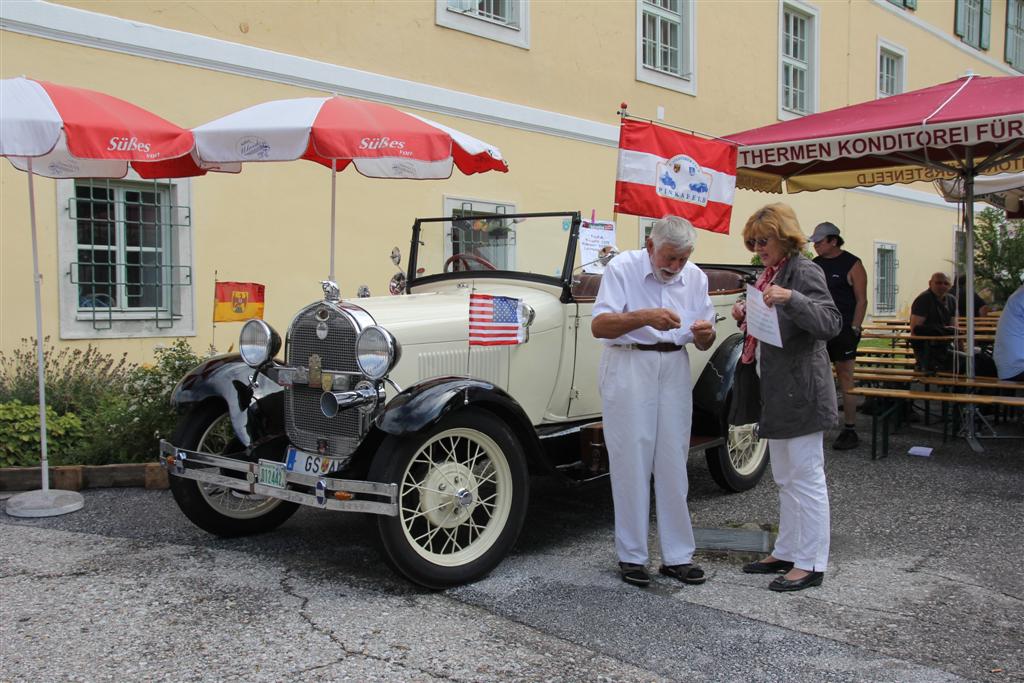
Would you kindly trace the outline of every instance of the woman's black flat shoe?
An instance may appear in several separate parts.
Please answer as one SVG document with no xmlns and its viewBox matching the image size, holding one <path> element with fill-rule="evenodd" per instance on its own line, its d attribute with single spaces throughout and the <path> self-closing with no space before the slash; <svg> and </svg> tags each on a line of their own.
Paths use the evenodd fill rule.
<svg viewBox="0 0 1024 683">
<path fill-rule="evenodd" d="M 789 592 L 802 590 L 809 587 L 819 586 L 823 583 L 824 572 L 811 572 L 799 579 L 790 580 L 780 576 L 773 580 L 769 585 L 770 590 L 778 592 Z"/>
<path fill-rule="evenodd" d="M 757 574 L 769 574 L 783 572 L 787 572 L 795 566 L 792 562 L 781 560 L 774 560 L 769 562 L 765 562 L 757 561 L 744 565 L 742 570 L 744 573 Z"/>
</svg>

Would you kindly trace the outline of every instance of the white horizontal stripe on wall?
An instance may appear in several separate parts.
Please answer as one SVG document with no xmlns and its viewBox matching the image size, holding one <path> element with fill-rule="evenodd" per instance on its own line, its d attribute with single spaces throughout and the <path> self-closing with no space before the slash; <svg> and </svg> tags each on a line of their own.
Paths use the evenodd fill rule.
<svg viewBox="0 0 1024 683">
<path fill-rule="evenodd" d="M 617 147 L 618 126 L 355 69 L 60 5 L 32 0 L 23 2 L 0 2 L 0 29 L 46 39 L 285 84 L 430 112 L 609 147 Z M 904 188 L 898 195 L 901 200 L 953 209 L 937 195 Z M 863 188 L 862 192 L 893 196 L 886 188 Z"/>
</svg>

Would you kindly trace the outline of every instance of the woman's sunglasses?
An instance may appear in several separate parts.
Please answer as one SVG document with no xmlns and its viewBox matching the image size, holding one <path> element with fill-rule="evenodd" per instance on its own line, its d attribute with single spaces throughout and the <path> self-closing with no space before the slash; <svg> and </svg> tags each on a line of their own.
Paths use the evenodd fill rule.
<svg viewBox="0 0 1024 683">
<path fill-rule="evenodd" d="M 749 239 L 745 240 L 745 245 L 748 250 L 753 251 L 755 245 L 762 248 L 766 247 L 772 237 L 761 237 L 763 238 Z"/>
</svg>

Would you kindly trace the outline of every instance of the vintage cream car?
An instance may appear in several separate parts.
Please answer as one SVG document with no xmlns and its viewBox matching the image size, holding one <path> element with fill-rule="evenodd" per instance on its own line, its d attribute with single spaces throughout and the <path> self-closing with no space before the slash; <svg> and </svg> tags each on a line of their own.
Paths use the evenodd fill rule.
<svg viewBox="0 0 1024 683">
<path fill-rule="evenodd" d="M 262 320 L 249 320 L 241 331 L 240 354 L 213 358 L 191 372 L 176 388 L 172 400 L 184 413 L 171 440 L 161 442 L 161 461 L 170 469 L 173 496 L 189 520 L 211 533 L 229 537 L 266 531 L 281 525 L 300 505 L 376 514 L 386 557 L 399 572 L 418 584 L 437 589 L 477 579 L 493 569 L 513 546 L 523 526 L 532 474 L 551 474 L 572 485 L 606 478 L 607 460 L 601 436 L 597 368 L 602 345 L 590 333 L 591 312 L 600 279 L 592 245 L 577 212 L 420 219 L 413 225 L 408 267 L 391 281 L 393 296 L 342 300 L 334 282 L 322 282 L 324 296 L 296 313 L 286 333 L 283 362 L 275 360 L 282 338 Z M 728 311 L 751 273 L 743 267 L 704 266 L 718 317 L 716 346 L 704 353 L 688 347 L 694 383 L 693 451 L 705 453 L 712 477 L 727 491 L 742 491 L 758 483 L 767 462 L 765 443 L 757 438 L 756 425 L 729 428 L 724 421 L 742 340 Z M 473 293 L 497 296 L 521 343 L 502 345 L 469 345 L 470 298 Z"/>
</svg>

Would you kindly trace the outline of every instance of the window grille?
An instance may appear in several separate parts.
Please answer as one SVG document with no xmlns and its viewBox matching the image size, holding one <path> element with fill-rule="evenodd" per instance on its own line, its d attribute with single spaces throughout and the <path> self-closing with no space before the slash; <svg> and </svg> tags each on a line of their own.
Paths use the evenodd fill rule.
<svg viewBox="0 0 1024 683">
<path fill-rule="evenodd" d="M 899 290 L 896 280 L 896 275 L 899 263 L 897 257 L 897 245 L 890 243 L 881 243 L 875 242 L 875 290 L 874 294 L 875 314 L 881 315 L 894 314 L 896 310 L 896 296 Z"/>
<path fill-rule="evenodd" d="M 809 39 L 810 18 L 786 8 L 783 19 L 783 49 L 782 53 L 783 71 L 782 106 L 784 110 L 800 114 L 810 113 L 809 105 L 808 78 L 811 67 L 809 55 Z"/>
<path fill-rule="evenodd" d="M 514 259 L 516 240 L 515 227 L 511 220 L 500 219 L 474 220 L 475 216 L 488 213 L 508 213 L 506 206 L 498 205 L 491 211 L 483 211 L 469 202 L 463 202 L 461 207 L 452 210 L 452 217 L 458 219 L 452 222 L 451 231 L 451 253 L 466 253 L 479 256 L 490 262 L 499 270 L 514 269 Z"/>
<path fill-rule="evenodd" d="M 686 33 L 684 0 L 643 0 L 643 20 L 642 43 L 643 65 L 648 68 L 687 79 L 690 75 L 683 43 Z"/>
<path fill-rule="evenodd" d="M 451 10 L 503 25 L 512 28 L 520 28 L 520 23 L 518 12 L 518 2 L 514 0 L 448 0 L 447 6 Z"/>
<path fill-rule="evenodd" d="M 181 315 L 181 289 L 191 285 L 191 267 L 178 263 L 176 231 L 190 227 L 189 212 L 174 204 L 172 185 L 165 183 L 80 180 L 75 182 L 74 196 L 69 199 L 68 211 L 76 233 L 76 259 L 71 261 L 68 273 L 70 280 L 76 287 L 78 318 L 90 320 L 94 329 L 111 329 L 115 320 L 153 320 L 158 328 L 170 328 Z"/>
</svg>

